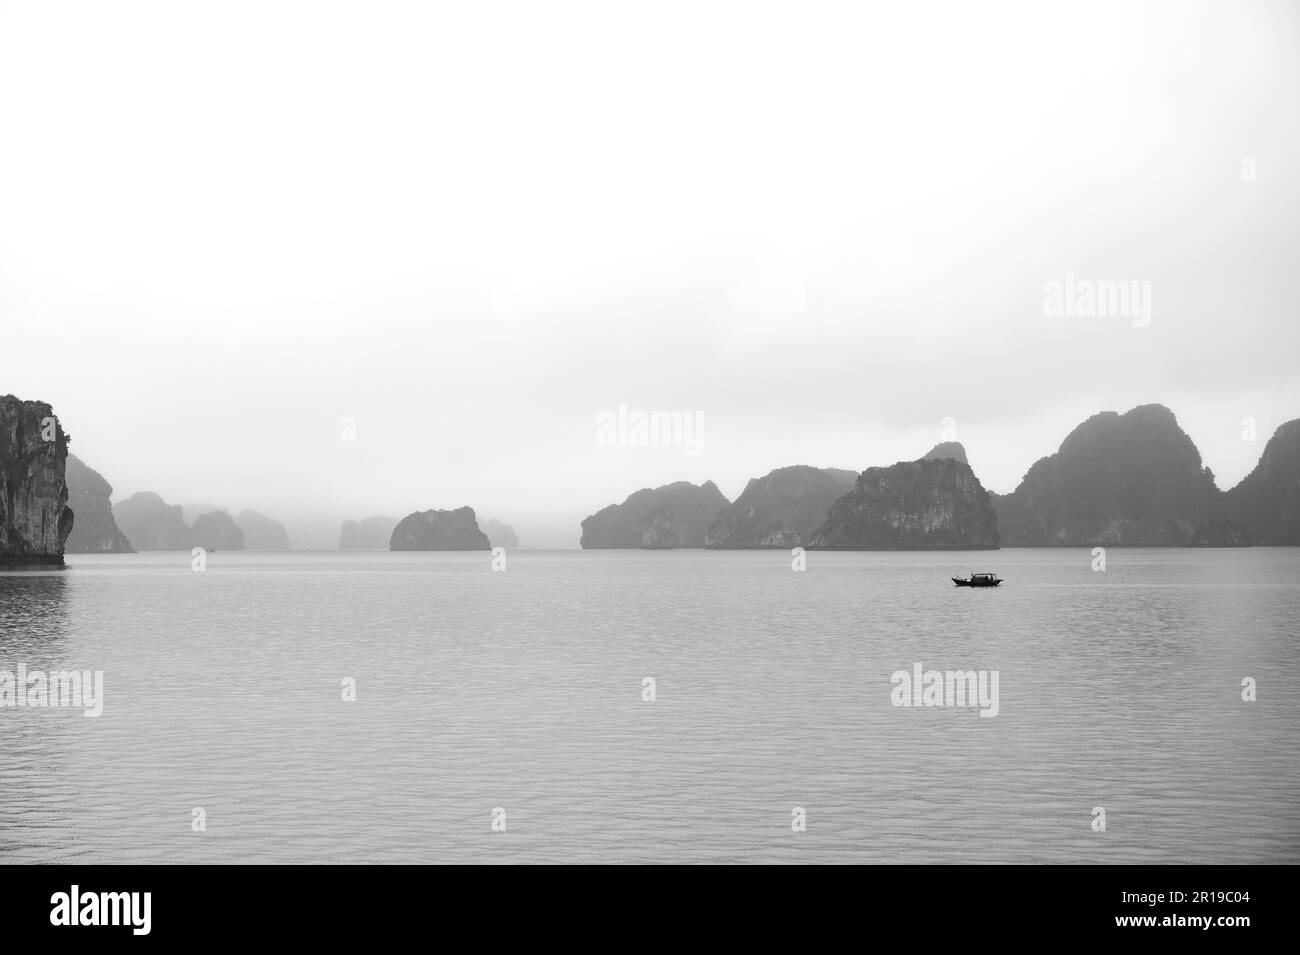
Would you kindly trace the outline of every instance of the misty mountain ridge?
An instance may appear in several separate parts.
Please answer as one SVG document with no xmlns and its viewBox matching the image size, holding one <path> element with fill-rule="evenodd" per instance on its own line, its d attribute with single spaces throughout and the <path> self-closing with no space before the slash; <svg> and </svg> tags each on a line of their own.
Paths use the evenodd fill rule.
<svg viewBox="0 0 1300 955">
<path fill-rule="evenodd" d="M 1074 546 L 1243 546 L 1251 544 L 1300 544 L 1300 419 L 1283 424 L 1268 443 L 1257 467 L 1231 491 L 1220 490 L 1191 438 L 1182 430 L 1170 408 L 1150 403 L 1123 412 L 1099 412 L 1068 433 L 1056 452 L 1034 463 L 1011 494 L 988 493 L 970 467 L 963 444 L 942 441 L 918 460 L 855 473 L 797 465 L 777 469 L 751 481 L 737 500 L 724 506 L 706 533 L 707 548 L 758 548 L 879 549 Z M 642 490 L 618 507 L 626 523 L 617 542 L 602 546 L 661 548 L 683 546 L 676 513 L 670 504 Z M 584 546 L 589 546 L 588 523 L 598 516 L 611 516 L 611 507 L 584 521 Z M 925 467 L 932 462 L 952 462 L 952 467 Z"/>
<path fill-rule="evenodd" d="M 69 453 L 65 471 L 69 505 L 75 515 L 74 524 L 65 546 L 65 553 L 133 553 L 134 549 L 115 521 L 111 507 L 112 486 L 100 473 L 89 467 L 75 455 Z"/>
<path fill-rule="evenodd" d="M 734 503 L 710 480 L 698 485 L 683 481 L 637 491 L 583 519 L 580 542 L 583 548 L 787 548 L 797 546 L 844 549 L 1022 546 L 1223 546 L 1300 544 L 1300 418 L 1281 425 L 1268 441 L 1254 470 L 1229 491 L 1220 490 L 1196 447 L 1167 406 L 1146 403 L 1123 413 L 1108 411 L 1092 415 L 1070 431 L 1055 452 L 1035 461 L 1011 494 L 988 493 L 970 467 L 964 445 L 946 440 L 915 461 L 857 471 L 797 465 L 782 467 L 750 480 Z M 105 478 L 70 454 L 57 477 L 30 479 L 51 492 L 50 506 L 61 509 L 68 553 L 114 553 L 135 550 L 186 550 L 197 545 L 212 550 L 287 550 L 290 538 L 280 522 L 249 508 L 232 517 L 228 509 L 212 504 L 190 505 L 195 520 L 157 494 L 143 490 L 111 506 L 112 487 Z M 410 549 L 518 546 L 512 527 L 494 519 L 464 521 L 460 510 L 416 512 L 401 521 L 383 516 L 343 522 L 338 548 Z M 40 423 L 14 424 L 0 456 L 11 470 L 36 451 L 29 432 Z M 9 398 L 12 420 L 49 407 Z M 53 536 L 39 547 L 57 547 Z"/>
<path fill-rule="evenodd" d="M 632 493 L 620 504 L 610 504 L 581 522 L 580 546 L 585 549 L 598 548 L 630 548 L 667 546 L 704 547 L 708 528 L 728 502 L 724 495 L 711 480 L 697 486 L 685 480 L 655 488 L 643 488 Z"/>
<path fill-rule="evenodd" d="M 850 470 L 795 465 L 776 469 L 761 477 L 751 479 L 740 496 L 721 513 L 707 531 L 706 546 L 716 549 L 789 548 L 807 543 L 815 529 L 823 522 L 831 504 L 851 490 L 858 475 Z"/>
<path fill-rule="evenodd" d="M 1058 451 L 1037 461 L 1010 495 L 992 495 L 1004 546 L 1151 546 L 1240 545 L 1250 542 L 1243 528 L 1227 519 L 1227 501 L 1189 436 L 1180 428 L 1172 411 L 1160 404 L 1147 404 L 1124 413 L 1104 412 L 1089 417 L 1066 436 Z"/>
<path fill-rule="evenodd" d="M 954 453 L 962 450 L 959 444 L 936 457 L 933 453 L 915 461 L 865 469 L 857 479 L 854 488 L 830 506 L 824 523 L 812 534 L 809 546 L 814 549 L 868 550 L 953 549 L 996 549 L 1000 545 L 997 518 L 990 497 L 968 464 Z"/>
<path fill-rule="evenodd" d="M 234 517 L 234 523 L 244 534 L 244 548 L 251 551 L 269 550 L 274 551 L 286 551 L 291 549 L 290 538 L 286 529 L 282 523 L 260 512 L 245 508 Z"/>
<path fill-rule="evenodd" d="M 189 550 L 197 546 L 209 551 L 232 550 L 290 550 L 290 539 L 284 526 L 278 521 L 252 509 L 245 509 L 232 517 L 229 508 L 211 504 L 169 505 L 156 492 L 142 491 L 112 506 L 112 514 L 125 537 L 135 549 L 145 551 Z M 194 514 L 192 521 L 186 519 L 186 512 Z"/>
</svg>

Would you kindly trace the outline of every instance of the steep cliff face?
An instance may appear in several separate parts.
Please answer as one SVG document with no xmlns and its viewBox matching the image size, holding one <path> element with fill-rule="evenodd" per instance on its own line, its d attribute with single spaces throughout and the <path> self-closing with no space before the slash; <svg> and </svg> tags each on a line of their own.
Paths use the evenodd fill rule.
<svg viewBox="0 0 1300 955">
<path fill-rule="evenodd" d="M 393 530 L 390 541 L 390 550 L 397 551 L 470 550 L 491 550 L 491 545 L 488 538 L 479 528 L 474 510 L 467 506 L 452 510 L 431 510 L 413 513 L 402 519 Z"/>
<path fill-rule="evenodd" d="M 670 504 L 664 503 L 657 506 L 648 514 L 643 522 L 641 532 L 641 547 L 647 549 L 669 549 L 679 546 L 681 537 L 674 510 Z"/>
<path fill-rule="evenodd" d="M 719 515 L 707 532 L 706 545 L 711 548 L 786 548 L 807 544 L 814 530 L 824 522 L 831 505 L 854 487 L 857 472 L 804 466 L 792 466 L 775 470 L 764 476 L 750 481 L 741 495 Z"/>
<path fill-rule="evenodd" d="M 991 500 L 968 464 L 948 456 L 867 469 L 858 477 L 853 490 L 832 504 L 826 520 L 812 535 L 810 546 L 817 549 L 996 549 L 999 545 L 997 519 Z"/>
<path fill-rule="evenodd" d="M 1253 543 L 1264 545 L 1300 545 L 1300 418 L 1281 425 L 1268 442 L 1255 469 L 1227 494 L 1226 510 L 1231 520 L 1243 527 Z"/>
<path fill-rule="evenodd" d="M 192 547 L 190 529 L 183 517 L 183 510 L 180 505 L 168 506 L 159 494 L 151 492 L 139 492 L 113 506 L 113 512 L 118 525 L 137 550 L 144 551 L 173 550 L 188 550 Z"/>
<path fill-rule="evenodd" d="M 345 550 L 354 549 L 388 549 L 393 532 L 398 523 L 397 519 L 385 516 L 372 516 L 359 521 L 346 521 L 342 524 L 339 540 L 339 549 Z"/>
<path fill-rule="evenodd" d="M 480 522 L 480 527 L 488 537 L 493 547 L 501 547 L 512 549 L 519 546 L 518 536 L 512 527 L 494 518 L 490 518 Z"/>
<path fill-rule="evenodd" d="M 0 397 L 0 565 L 43 564 L 62 565 L 65 544 L 74 526 L 74 512 L 69 508 L 65 469 L 68 452 L 68 437 L 55 417 L 49 404 L 33 401 L 22 401 L 11 395 Z"/>
<path fill-rule="evenodd" d="M 228 512 L 218 510 L 198 515 L 191 530 L 191 546 L 198 546 L 210 551 L 245 550 L 244 532 L 238 527 Z"/>
<path fill-rule="evenodd" d="M 632 494 L 621 505 L 609 505 L 583 521 L 580 543 L 583 548 L 639 548 L 643 546 L 643 529 L 650 514 L 662 505 L 670 508 L 676 543 L 671 546 L 704 547 L 707 528 L 727 504 L 727 500 L 711 480 L 699 486 L 682 481 L 652 489 L 641 489 Z"/>
<path fill-rule="evenodd" d="M 112 486 L 97 472 L 72 454 L 68 454 L 66 466 L 66 479 L 69 505 L 76 514 L 76 520 L 65 547 L 65 553 L 134 553 L 134 549 L 115 521 L 111 507 Z"/>
<path fill-rule="evenodd" d="M 1222 497 L 1209 470 L 1203 467 L 1199 452 L 1168 409 L 1160 405 L 1144 405 L 1125 413 L 1105 412 L 1089 418 L 1068 435 L 1056 454 L 1036 461 L 1013 494 L 994 497 L 1003 546 L 1036 546 L 1245 544 L 1246 538 L 1240 529 L 1225 519 Z"/>
<path fill-rule="evenodd" d="M 279 551 L 291 550 L 289 536 L 283 524 L 259 512 L 249 509 L 243 509 L 234 519 L 235 523 L 243 533 L 244 549 L 262 551 L 274 550 Z"/>
</svg>

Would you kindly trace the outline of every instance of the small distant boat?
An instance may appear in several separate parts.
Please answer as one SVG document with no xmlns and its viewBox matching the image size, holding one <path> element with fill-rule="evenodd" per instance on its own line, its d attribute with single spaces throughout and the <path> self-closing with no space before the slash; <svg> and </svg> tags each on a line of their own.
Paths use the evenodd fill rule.
<svg viewBox="0 0 1300 955">
<path fill-rule="evenodd" d="M 996 587 L 1003 581 L 994 573 L 974 573 L 965 578 L 951 578 L 956 585 L 960 587 Z"/>
</svg>

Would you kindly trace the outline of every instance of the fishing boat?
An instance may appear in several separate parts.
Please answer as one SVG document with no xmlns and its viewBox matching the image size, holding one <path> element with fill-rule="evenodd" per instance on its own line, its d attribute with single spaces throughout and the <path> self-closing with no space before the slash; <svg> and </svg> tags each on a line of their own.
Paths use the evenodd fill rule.
<svg viewBox="0 0 1300 955">
<path fill-rule="evenodd" d="M 965 578 L 951 578 L 956 585 L 960 587 L 996 587 L 1003 581 L 994 573 L 986 572 L 984 573 L 974 573 Z"/>
</svg>

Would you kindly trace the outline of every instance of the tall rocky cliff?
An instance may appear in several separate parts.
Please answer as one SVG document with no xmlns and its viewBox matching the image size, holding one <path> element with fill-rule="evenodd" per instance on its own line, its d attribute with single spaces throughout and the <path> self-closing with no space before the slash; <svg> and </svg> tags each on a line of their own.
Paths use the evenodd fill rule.
<svg viewBox="0 0 1300 955">
<path fill-rule="evenodd" d="M 111 505 L 112 486 L 97 471 L 89 467 L 75 455 L 69 453 L 66 465 L 66 479 L 70 506 L 76 514 L 76 519 L 65 548 L 66 553 L 133 553 L 134 549 L 126 536 L 119 528 L 114 518 Z"/>
<path fill-rule="evenodd" d="M 722 512 L 708 530 L 705 545 L 711 548 L 786 548 L 807 544 L 814 530 L 824 522 L 832 504 L 853 488 L 858 473 L 852 471 L 799 465 L 777 469 L 760 478 L 752 479 L 739 497 Z"/>
<path fill-rule="evenodd" d="M 704 547 L 707 529 L 727 504 L 727 500 L 711 480 L 697 486 L 684 480 L 664 486 L 637 490 L 620 505 L 610 505 L 583 520 L 580 542 L 583 548 Z"/>
<path fill-rule="evenodd" d="M 1095 415 L 1072 430 L 1055 454 L 1036 461 L 1012 495 L 993 495 L 1003 546 L 1174 545 L 1232 545 L 1248 543 L 1248 537 L 1226 517 L 1225 503 L 1208 468 L 1203 467 L 1199 451 L 1168 409 L 1155 404 L 1136 407 L 1124 414 L 1106 412 Z"/>
<path fill-rule="evenodd" d="M 834 502 L 824 523 L 810 536 L 812 549 L 993 549 L 999 546 L 997 519 L 990 497 L 968 464 L 951 454 L 865 470 L 857 479 L 853 490 Z"/>
<path fill-rule="evenodd" d="M 1226 510 L 1231 520 L 1243 527 L 1253 543 L 1261 545 L 1300 545 L 1300 418 L 1281 425 L 1268 442 L 1255 469 L 1226 495 Z"/>
<path fill-rule="evenodd" d="M 65 544 L 74 526 L 74 514 L 68 503 L 66 472 L 69 439 L 48 403 L 20 400 L 11 395 L 0 397 L 0 565 L 45 564 L 62 565 Z"/>
<path fill-rule="evenodd" d="M 422 512 L 414 512 L 401 520 L 393 530 L 390 540 L 390 551 L 476 550 L 491 550 L 491 545 L 488 538 L 479 528 L 474 510 L 466 506 L 452 510 L 430 510 Z"/>
</svg>

